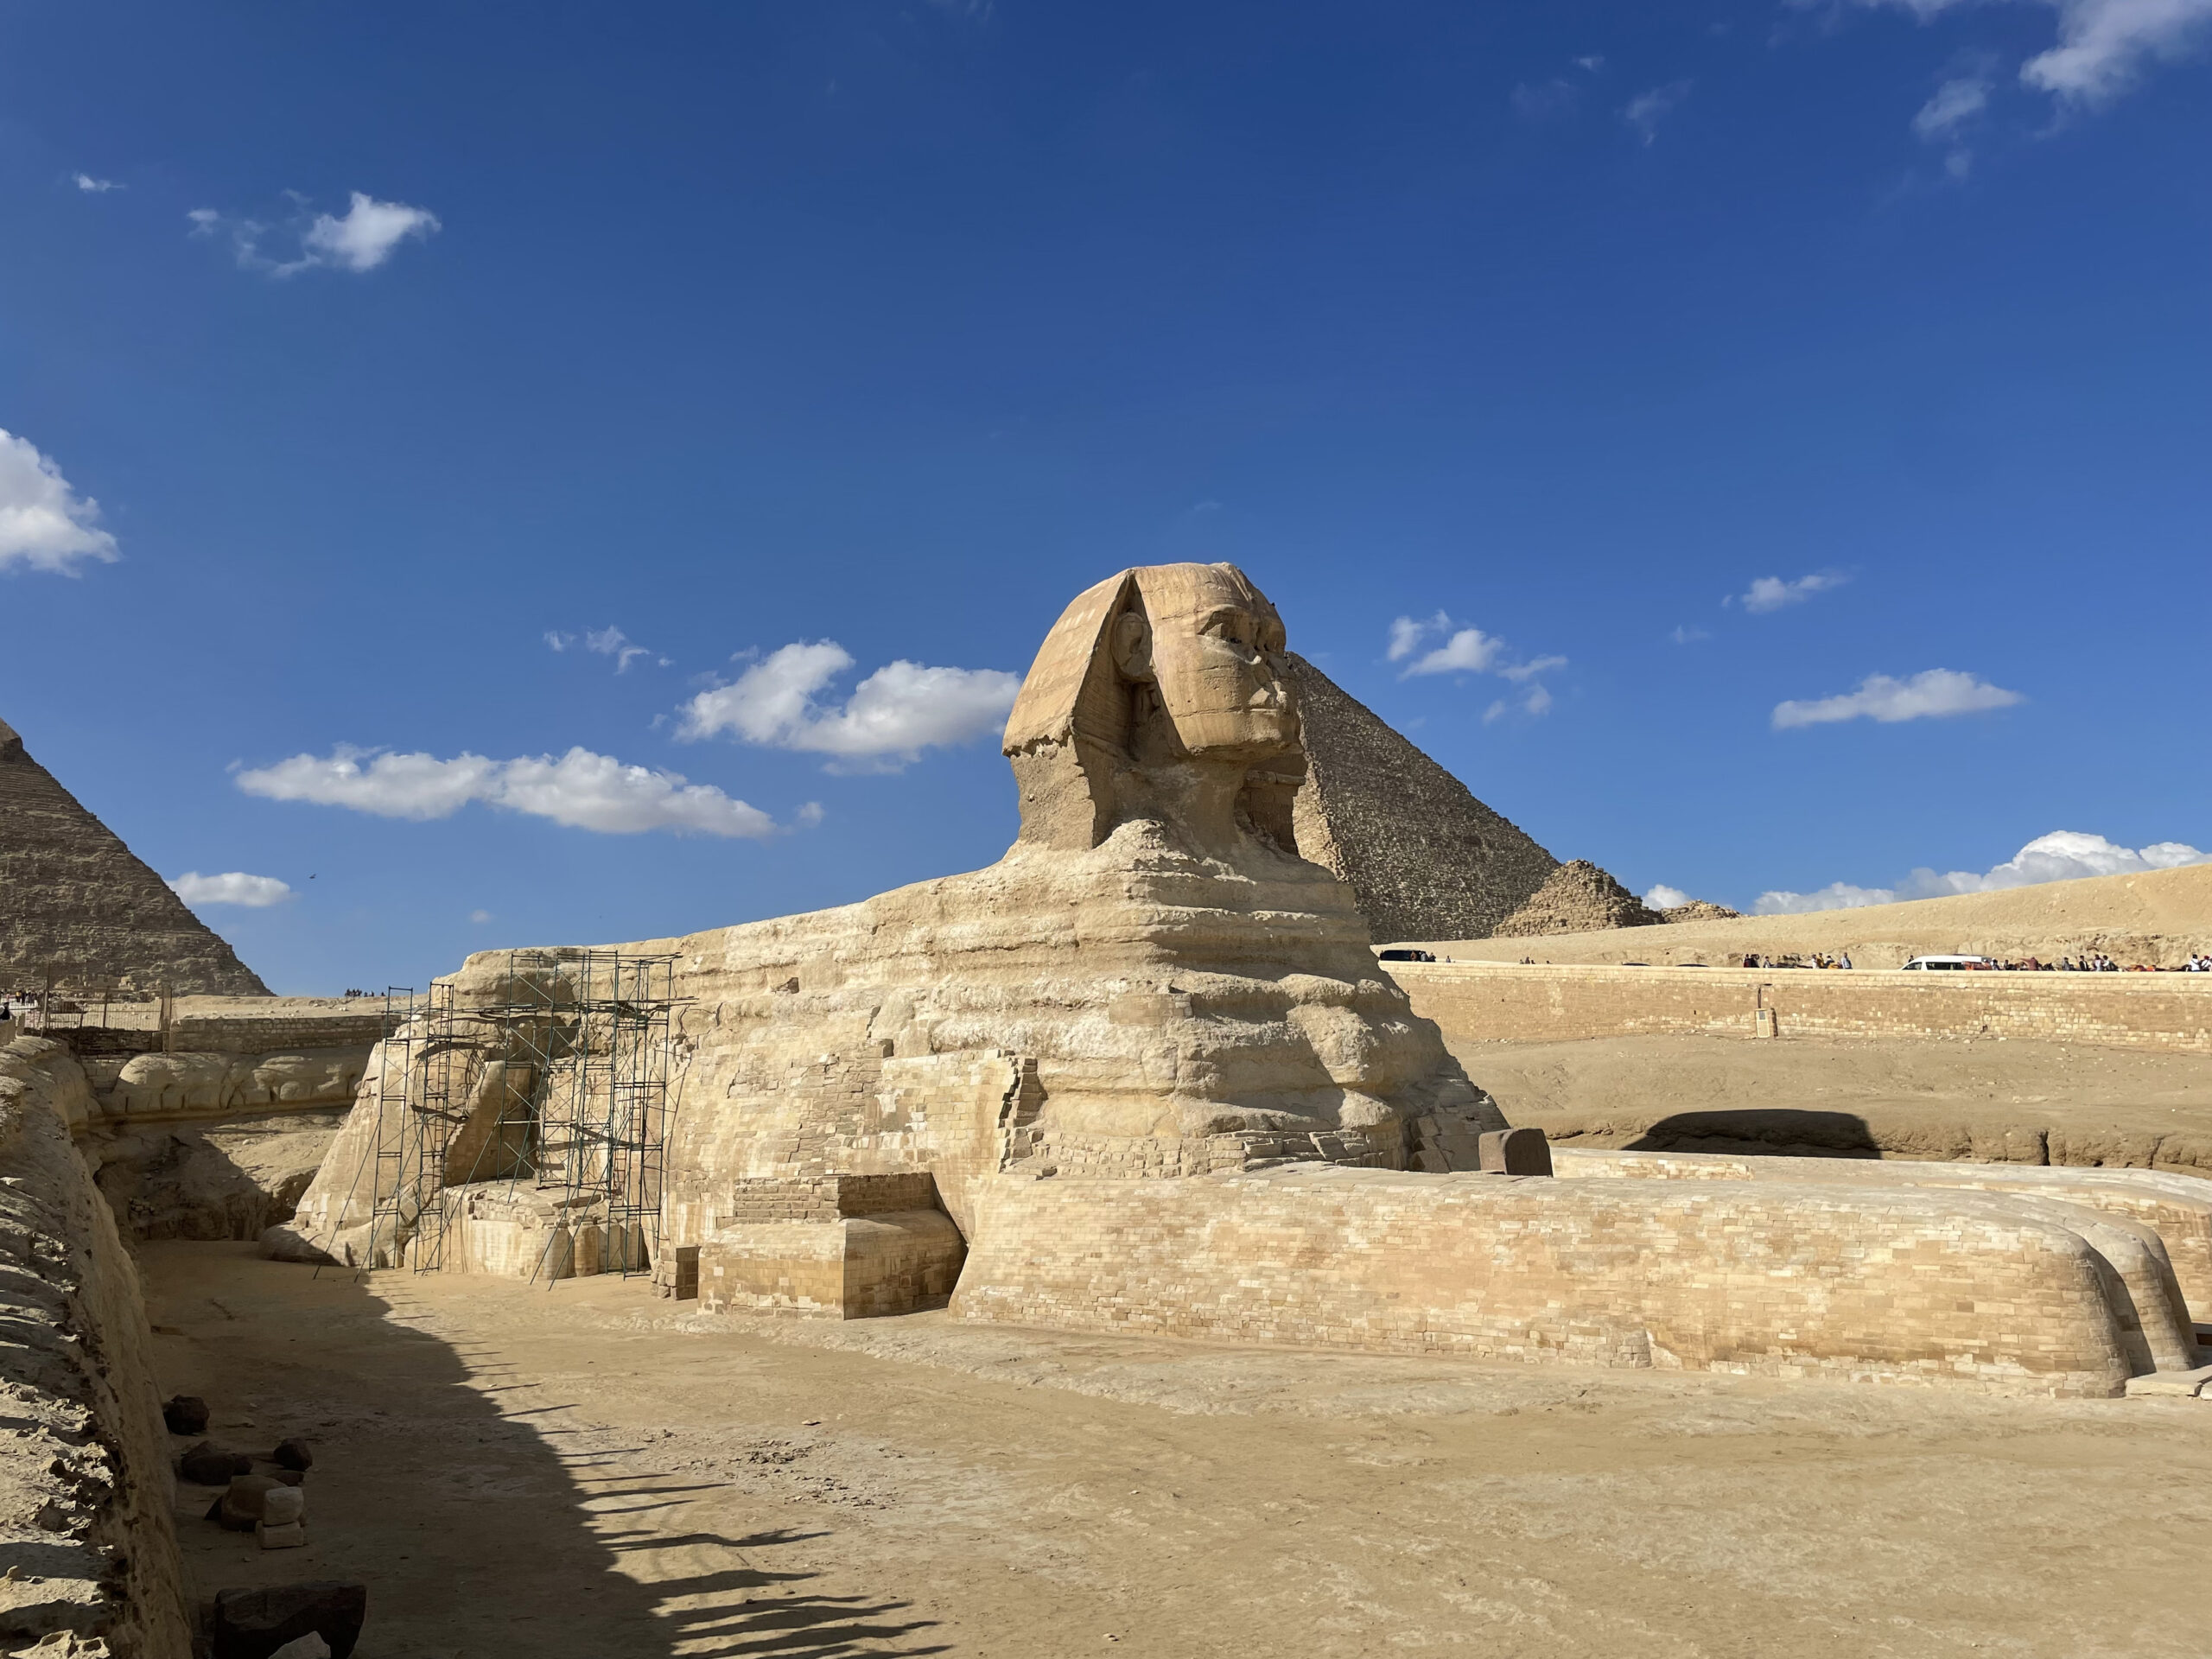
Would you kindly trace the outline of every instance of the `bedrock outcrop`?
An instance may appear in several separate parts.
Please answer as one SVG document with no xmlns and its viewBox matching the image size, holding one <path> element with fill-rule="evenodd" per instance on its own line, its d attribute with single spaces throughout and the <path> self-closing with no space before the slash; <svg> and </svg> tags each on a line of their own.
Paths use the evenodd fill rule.
<svg viewBox="0 0 2212 1659">
<path fill-rule="evenodd" d="M 12 1569 L 0 1584 L 0 1643 L 11 1652 L 48 1639 L 56 1650 L 131 1659 L 184 1659 L 191 1649 L 171 1507 L 172 1482 L 139 1279 L 111 1213 L 71 1141 L 70 1120 L 85 1110 L 86 1078 L 65 1049 L 50 1040 L 25 1036 L 0 1047 L 0 1314 L 9 1332 L 0 1358 L 14 1433 L 0 1440 L 0 1538 Z"/>
</svg>

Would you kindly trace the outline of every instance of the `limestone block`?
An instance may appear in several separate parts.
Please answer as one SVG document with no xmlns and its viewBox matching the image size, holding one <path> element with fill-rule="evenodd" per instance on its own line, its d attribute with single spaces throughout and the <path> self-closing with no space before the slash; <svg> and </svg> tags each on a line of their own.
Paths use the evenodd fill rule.
<svg viewBox="0 0 2212 1659">
<path fill-rule="evenodd" d="M 1478 1140 L 1478 1167 L 1486 1172 L 1515 1175 L 1551 1176 L 1554 1172 L 1548 1141 L 1541 1130 L 1525 1127 L 1483 1134 Z"/>
<path fill-rule="evenodd" d="M 260 1518 L 264 1525 L 283 1526 L 302 1522 L 305 1518 L 305 1491 L 302 1486 L 273 1484 L 262 1494 Z"/>
<path fill-rule="evenodd" d="M 2212 1364 L 2189 1370 L 2138 1376 L 2129 1379 L 2125 1390 L 2128 1397 L 2172 1397 L 2192 1398 L 2204 1397 L 2207 1388 L 2212 1386 Z"/>
<path fill-rule="evenodd" d="M 963 1319 L 1304 1346 L 1955 1385 L 2003 1392 L 2106 1396 L 2120 1394 L 2133 1368 L 2116 1313 L 2119 1278 L 2088 1240 L 2048 1216 L 1925 1190 L 1858 1192 L 1814 1184 L 1579 1181 L 1417 1174 L 1313 1166 L 1185 1181 L 1011 1181 L 994 1189 L 952 1307 Z"/>
<path fill-rule="evenodd" d="M 762 1183 L 750 1183 L 739 1201 L 750 1217 L 724 1224 L 697 1248 L 698 1296 L 704 1311 L 765 1312 L 837 1319 L 884 1316 L 945 1304 L 957 1281 L 966 1249 L 950 1218 L 933 1209 L 880 1209 L 875 1205 L 905 1194 L 926 1197 L 928 1177 L 834 1178 L 827 1182 L 791 1185 L 782 1219 L 766 1216 L 773 1198 Z"/>
<path fill-rule="evenodd" d="M 1786 1158 L 1554 1147 L 1554 1162 L 1561 1177 L 1727 1180 L 1782 1179 L 1866 1186 L 1943 1188 L 2054 1199 L 2153 1228 L 2162 1243 L 2181 1294 L 2196 1320 L 2212 1322 L 2212 1186 L 2196 1177 L 2132 1168 L 2071 1168 L 1951 1161 L 1827 1158 Z"/>
</svg>

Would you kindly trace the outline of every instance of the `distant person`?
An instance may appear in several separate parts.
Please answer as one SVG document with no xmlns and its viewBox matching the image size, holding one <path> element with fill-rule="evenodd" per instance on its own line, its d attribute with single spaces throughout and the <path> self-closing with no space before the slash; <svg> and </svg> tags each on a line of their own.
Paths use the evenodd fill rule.
<svg viewBox="0 0 2212 1659">
<path fill-rule="evenodd" d="M 1853 964 L 1847 950 L 1840 957 L 1837 964 L 1841 969 L 1847 970 L 1853 969 Z"/>
</svg>

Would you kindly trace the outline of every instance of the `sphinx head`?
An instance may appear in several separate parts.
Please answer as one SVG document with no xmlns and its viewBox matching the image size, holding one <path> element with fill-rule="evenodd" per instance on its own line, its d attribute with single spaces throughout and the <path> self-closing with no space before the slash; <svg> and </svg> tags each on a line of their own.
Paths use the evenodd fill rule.
<svg viewBox="0 0 2212 1659">
<path fill-rule="evenodd" d="M 1215 851 L 1226 836 L 1257 836 L 1290 851 L 1288 796 L 1305 771 L 1295 692 L 1278 613 L 1239 569 L 1227 563 L 1151 566 L 1126 570 L 1077 596 L 1053 626 L 1026 679 L 1007 726 L 1004 747 L 1022 785 L 1023 839 L 1093 847 L 1129 817 L 1161 818 Z"/>
</svg>

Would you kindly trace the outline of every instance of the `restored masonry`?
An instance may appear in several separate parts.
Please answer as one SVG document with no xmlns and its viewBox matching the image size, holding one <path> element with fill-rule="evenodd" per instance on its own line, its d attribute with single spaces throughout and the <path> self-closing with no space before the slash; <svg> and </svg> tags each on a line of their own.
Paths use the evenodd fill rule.
<svg viewBox="0 0 2212 1659">
<path fill-rule="evenodd" d="M 1452 962 L 1388 964 L 1420 1015 L 1433 1021 L 1453 1040 L 1550 1041 L 1649 1033 L 1758 1034 L 1761 1008 L 1771 1012 L 1773 1033 L 1952 1038 L 2026 1038 L 2212 1054 L 2212 976 L 2189 975 L 1777 970 Z"/>
</svg>

